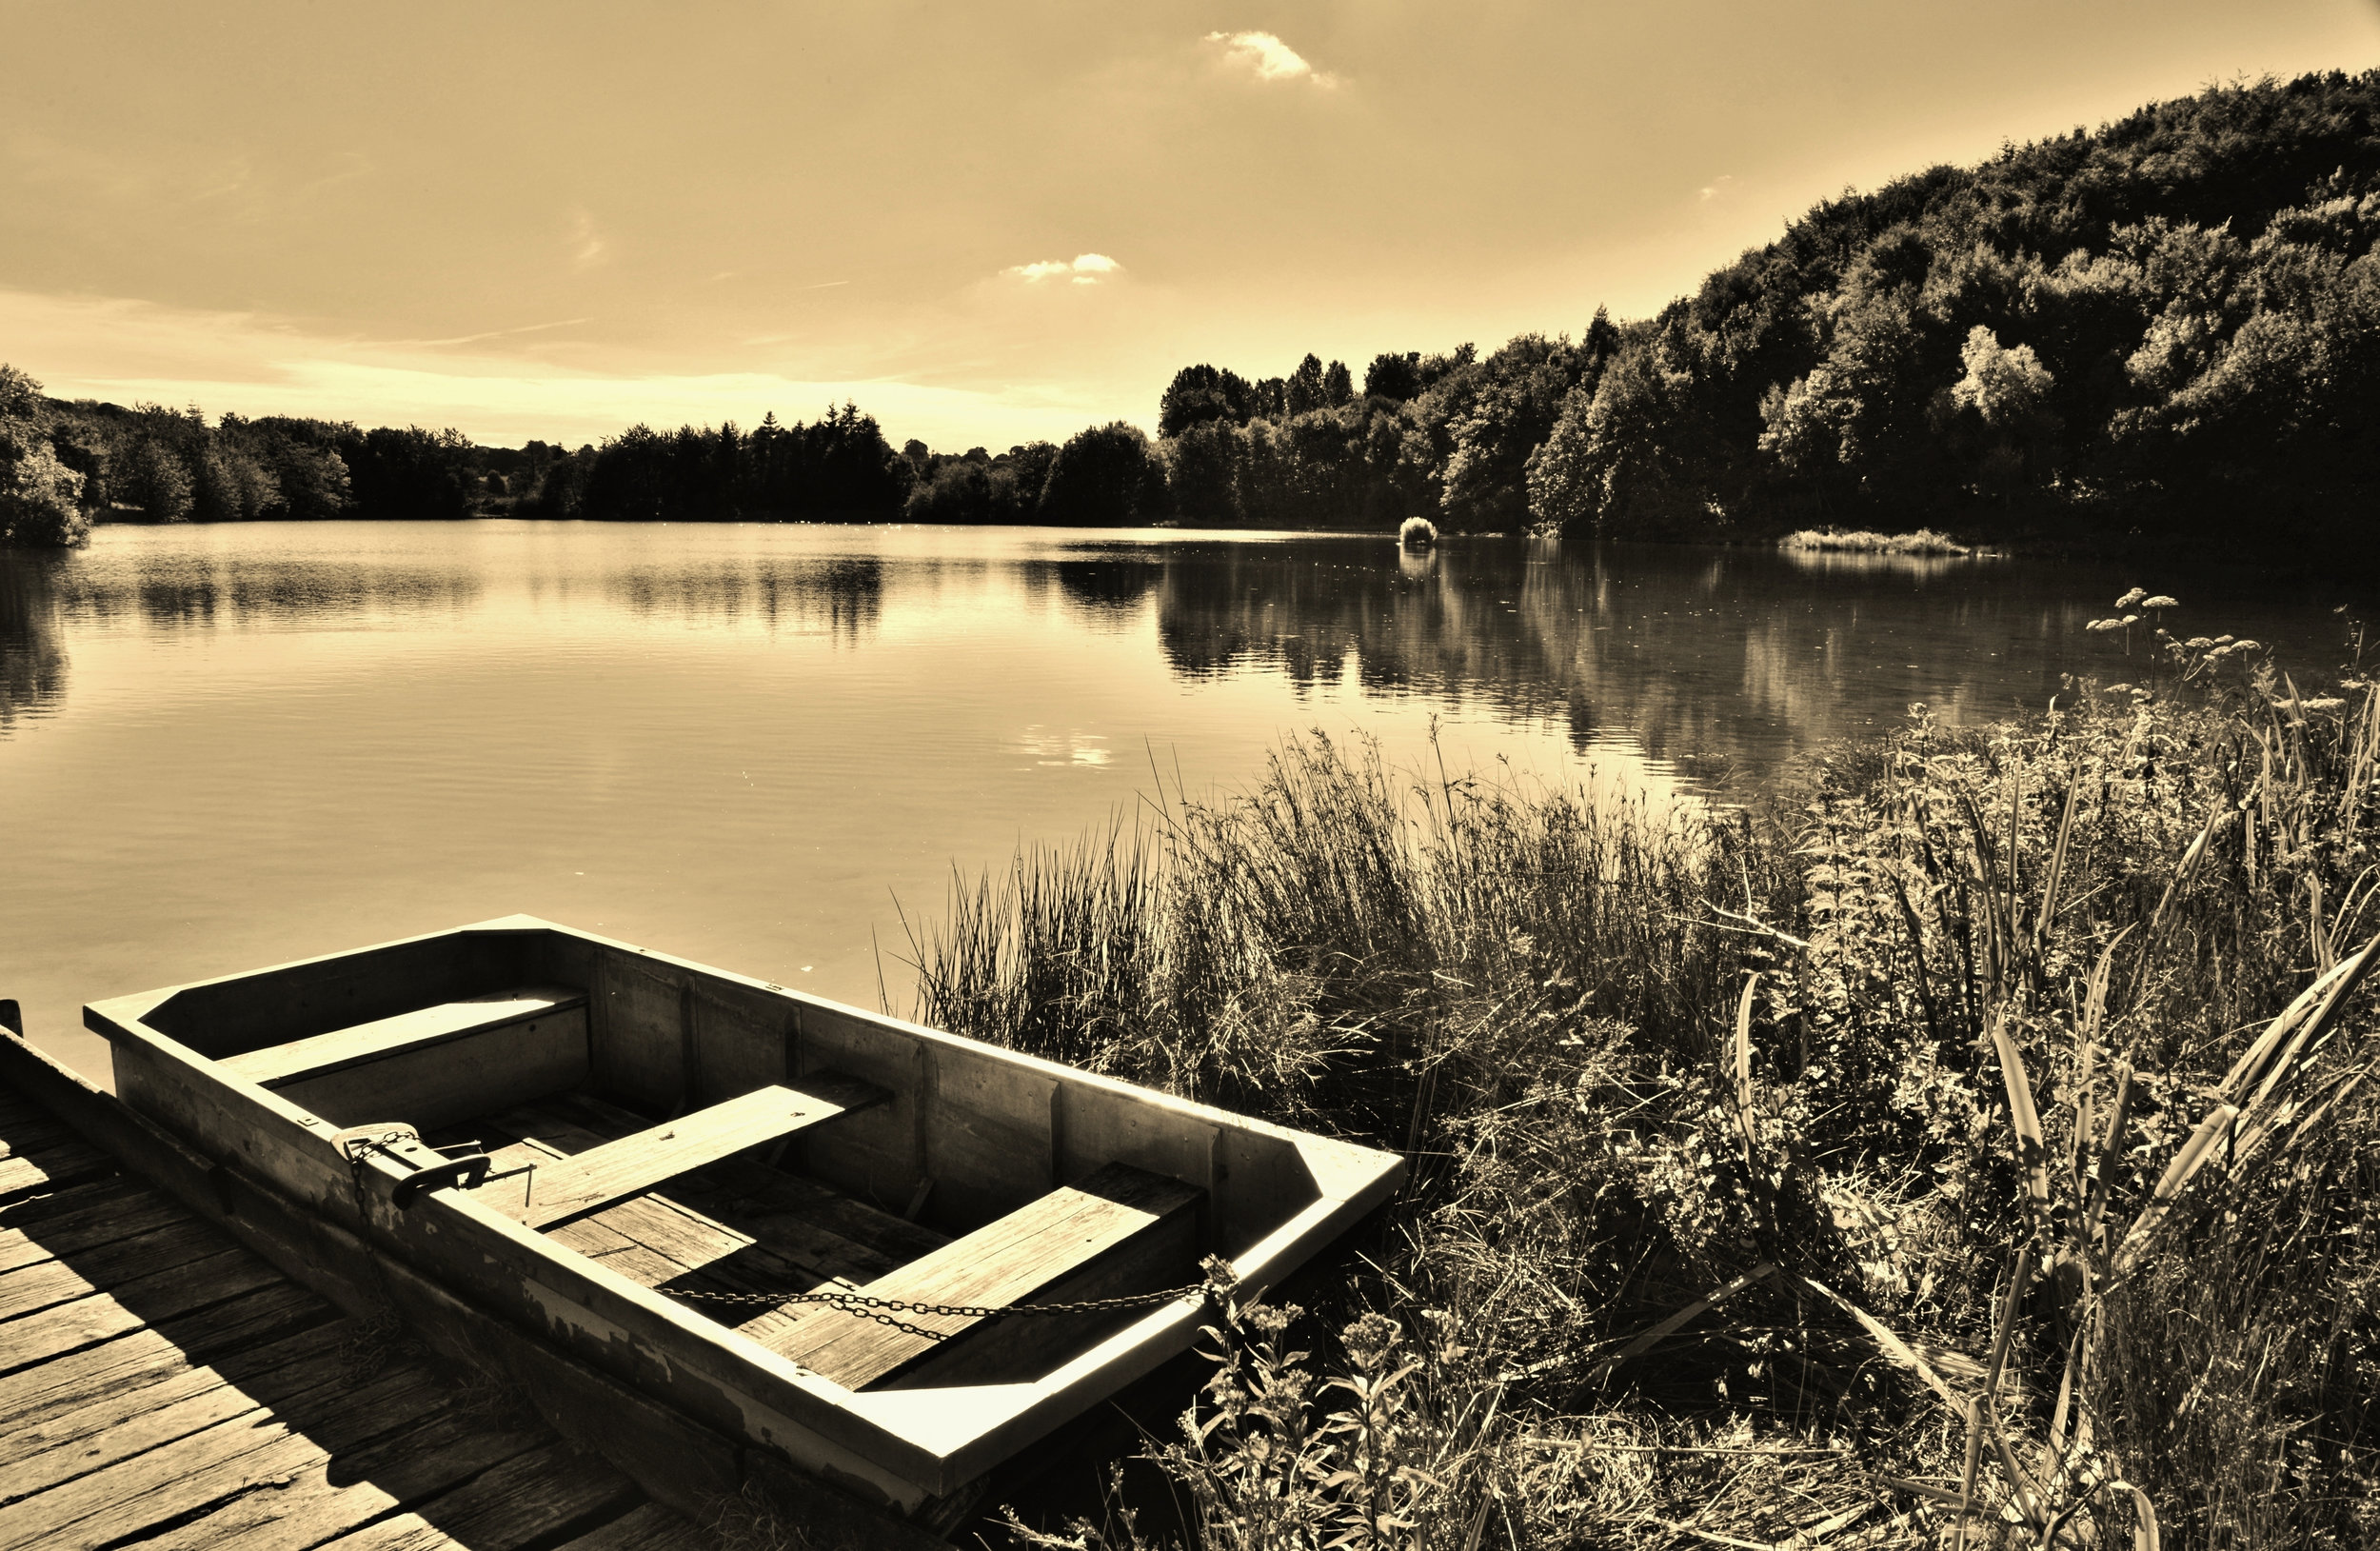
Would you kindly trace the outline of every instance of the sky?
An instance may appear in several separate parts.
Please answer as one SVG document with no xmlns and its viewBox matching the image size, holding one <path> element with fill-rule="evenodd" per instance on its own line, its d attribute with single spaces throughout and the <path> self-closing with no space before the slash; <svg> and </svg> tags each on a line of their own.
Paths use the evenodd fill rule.
<svg viewBox="0 0 2380 1551">
<path fill-rule="evenodd" d="M 876 415 L 892 440 L 995 449 L 1119 418 L 1151 428 L 1165 382 L 1193 361 L 1280 375 L 1308 350 L 1361 368 L 1374 354 L 1582 329 L 1597 306 L 1645 316 L 1821 198 L 2111 118 L 2225 80 L 2380 66 L 2380 0 L 2006 0 L 1987 7 L 1919 0 L 1567 0 L 1048 3 L 529 4 L 0 4 L 0 354 L 58 395 L 459 428 L 483 444 L 596 440 L 627 425 L 807 419 L 847 398 Z"/>
</svg>

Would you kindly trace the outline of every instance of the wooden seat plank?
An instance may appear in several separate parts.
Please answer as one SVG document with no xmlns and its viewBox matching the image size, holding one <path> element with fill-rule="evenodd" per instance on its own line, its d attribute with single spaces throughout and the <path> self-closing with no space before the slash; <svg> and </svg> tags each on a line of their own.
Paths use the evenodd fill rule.
<svg viewBox="0 0 2380 1551">
<path fill-rule="evenodd" d="M 477 1034 L 586 1004 L 585 991 L 571 986 L 543 985 L 518 988 L 434 1005 L 222 1059 L 222 1064 L 241 1077 L 270 1087 L 297 1082 L 395 1054 Z"/>
<path fill-rule="evenodd" d="M 795 1086 L 769 1085 L 571 1157 L 530 1177 L 525 1204 L 513 1204 L 502 1191 L 488 1203 L 530 1226 L 543 1228 L 652 1188 L 689 1171 L 888 1100 L 885 1090 L 851 1078 L 821 1073 Z"/>
<path fill-rule="evenodd" d="M 1136 1240 L 1155 1243 L 1158 1228 L 1191 1225 L 1204 1192 L 1182 1183 L 1122 1164 L 1111 1164 L 1073 1187 L 1061 1188 L 863 1287 L 869 1296 L 930 1303 L 998 1307 L 1028 1302 L 1037 1294 L 1065 1283 L 1107 1257 L 1129 1251 Z M 970 1316 L 903 1314 L 903 1322 L 932 1334 L 920 1335 L 828 1308 L 814 1307 L 791 1321 L 789 1330 L 761 1338 L 769 1348 L 847 1388 L 863 1388 L 980 1322 Z M 1187 1237 L 1177 1233 L 1182 1244 L 1165 1246 L 1165 1258 L 1187 1258 Z"/>
<path fill-rule="evenodd" d="M 671 1183 L 671 1199 L 718 1220 L 733 1223 L 773 1248 L 825 1274 L 864 1283 L 947 1243 L 950 1237 L 808 1179 L 744 1157 L 724 1161 Z M 614 1137 L 644 1126 L 647 1122 L 589 1094 L 559 1094 L 534 1107 L 544 1115 L 577 1118 L 592 1133 Z M 554 1140 L 567 1150 L 578 1150 L 557 1135 Z"/>
</svg>

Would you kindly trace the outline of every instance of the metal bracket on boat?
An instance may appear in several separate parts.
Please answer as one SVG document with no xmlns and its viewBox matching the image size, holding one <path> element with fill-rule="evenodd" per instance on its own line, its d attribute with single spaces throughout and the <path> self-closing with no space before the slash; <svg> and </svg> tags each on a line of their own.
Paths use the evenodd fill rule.
<svg viewBox="0 0 2380 1551">
<path fill-rule="evenodd" d="M 447 1187 L 475 1188 L 490 1180 L 507 1178 L 529 1172 L 534 1163 L 494 1172 L 493 1160 L 474 1143 L 468 1143 L 461 1156 L 444 1157 L 439 1149 L 426 1148 L 413 1126 L 403 1123 L 383 1123 L 342 1129 L 329 1139 L 351 1164 L 358 1164 L 367 1149 L 381 1154 L 412 1171 L 394 1184 L 390 1202 L 400 1209 L 407 1209 L 426 1191 Z M 422 1163 L 416 1155 L 426 1152 L 436 1157 L 436 1162 Z"/>
</svg>

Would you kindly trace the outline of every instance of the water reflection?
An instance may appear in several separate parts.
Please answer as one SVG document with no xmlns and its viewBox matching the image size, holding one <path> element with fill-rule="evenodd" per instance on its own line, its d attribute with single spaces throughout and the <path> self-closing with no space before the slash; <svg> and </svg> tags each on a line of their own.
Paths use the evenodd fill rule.
<svg viewBox="0 0 2380 1551">
<path fill-rule="evenodd" d="M 61 601 L 70 618 L 120 625 L 135 617 L 150 627 L 167 630 L 204 629 L 222 625 L 315 620 L 348 624 L 368 616 L 459 614 L 476 603 L 482 581 L 468 570 L 391 564 L 362 558 L 326 557 L 317 561 L 169 551 L 124 558 L 60 557 Z"/>
<path fill-rule="evenodd" d="M 672 623 L 689 626 L 732 626 L 749 621 L 773 633 L 782 629 L 830 636 L 840 644 L 857 646 L 878 628 L 884 607 L 885 563 L 876 555 L 842 555 L 820 559 L 730 558 L 699 563 L 666 562 L 635 565 L 605 577 L 606 597 L 645 623 Z"/>
<path fill-rule="evenodd" d="M 11 726 L 19 717 L 43 715 L 64 693 L 68 665 L 57 598 L 56 576 L 67 563 L 65 557 L 0 550 L 0 730 Z"/>
</svg>

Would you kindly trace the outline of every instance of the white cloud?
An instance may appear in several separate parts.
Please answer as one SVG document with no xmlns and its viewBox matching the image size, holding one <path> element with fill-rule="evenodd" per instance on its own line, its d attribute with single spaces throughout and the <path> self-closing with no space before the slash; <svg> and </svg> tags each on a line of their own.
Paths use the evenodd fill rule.
<svg viewBox="0 0 2380 1551">
<path fill-rule="evenodd" d="M 568 242 L 572 250 L 572 263 L 575 268 L 585 268 L 602 261 L 609 246 L 588 212 L 582 209 L 575 213 Z"/>
<path fill-rule="evenodd" d="M 1009 267 L 1002 272 L 1033 285 L 1050 279 L 1066 278 L 1076 285 L 1093 285 L 1103 277 L 1120 273 L 1124 267 L 1105 254 L 1087 252 L 1079 255 L 1071 261 L 1052 260 Z"/>
<path fill-rule="evenodd" d="M 1211 31 L 1203 41 L 1222 46 L 1229 59 L 1251 70 L 1260 81 L 1306 79 L 1318 87 L 1327 89 L 1338 85 L 1337 76 L 1315 70 L 1310 63 L 1276 34 L 1254 30 L 1234 32 Z"/>
<path fill-rule="evenodd" d="M 1700 188 L 1698 191 L 1699 197 L 1703 202 L 1709 202 L 1724 191 L 1735 181 L 1732 175 L 1720 175 L 1713 184 Z"/>
</svg>

